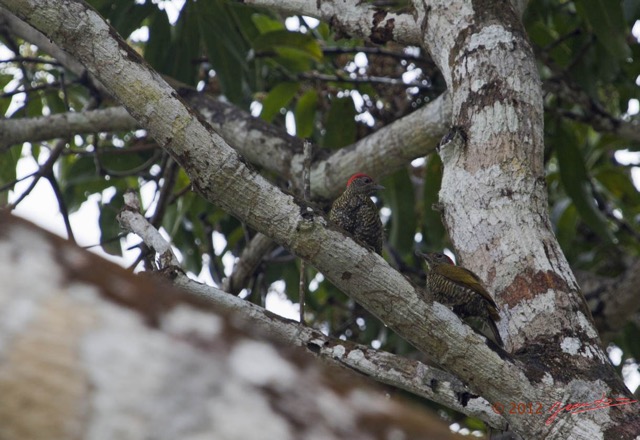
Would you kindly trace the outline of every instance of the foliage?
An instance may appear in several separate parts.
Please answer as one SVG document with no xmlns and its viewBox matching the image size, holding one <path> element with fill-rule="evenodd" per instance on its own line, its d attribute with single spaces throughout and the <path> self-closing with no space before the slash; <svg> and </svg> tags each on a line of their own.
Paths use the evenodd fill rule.
<svg viewBox="0 0 640 440">
<path fill-rule="evenodd" d="M 342 148 L 429 102 L 443 91 L 442 80 L 427 54 L 417 48 L 379 47 L 365 41 L 343 38 L 326 24 L 304 17 L 287 17 L 228 0 L 187 1 L 173 24 L 163 9 L 153 2 L 91 0 L 91 4 L 126 38 L 142 26 L 148 30 L 148 40 L 130 42 L 158 72 L 223 98 L 246 110 L 260 108 L 260 118 L 284 128 L 289 115 L 289 129 L 328 151 Z M 640 163 L 637 154 L 629 164 L 620 152 L 640 150 L 639 142 L 616 134 L 612 127 L 638 117 L 627 113 L 630 100 L 639 98 L 640 46 L 629 32 L 640 15 L 640 0 L 610 2 L 603 0 L 547 0 L 532 2 L 523 19 L 537 57 L 545 93 L 545 163 L 552 217 L 556 235 L 573 266 L 611 276 L 622 271 L 629 258 L 640 256 L 640 196 L 630 176 Z M 218 283 L 224 275 L 226 256 L 237 257 L 253 234 L 234 218 L 190 192 L 188 178 L 142 131 L 72 136 L 56 163 L 55 174 L 68 210 L 72 213 L 93 195 L 99 195 L 100 224 L 104 251 L 117 254 L 121 252 L 115 216 L 125 190 L 151 185 L 156 191 L 153 206 L 161 206 L 161 216 L 154 216 L 155 224 L 164 228 L 183 257 L 184 269 L 197 274 L 206 271 Z M 114 105 L 81 78 L 76 78 L 35 47 L 5 34 L 0 39 L 17 60 L 0 64 L 0 85 L 4 90 L 0 108 L 7 118 L 24 118 Z M 386 225 L 390 250 L 385 257 L 419 277 L 419 263 L 413 259 L 413 248 L 444 248 L 449 244 L 438 213 L 431 208 L 436 201 L 443 167 L 436 155 L 410 165 L 385 180 L 379 204 L 387 208 Z M 405 354 L 414 350 L 307 266 L 312 293 L 307 296 L 306 315 L 309 324 L 326 330 L 331 334 Z M 242 294 L 260 304 L 273 284 L 279 281 L 290 301 L 297 302 L 299 262 L 281 249 L 268 256 Z M 0 149 L 0 183 L 5 191 L 15 186 L 17 162 L 21 155 L 44 164 L 53 143 L 47 142 Z M 621 343 L 626 358 L 638 353 L 639 329 L 629 326 Z M 398 78 L 412 77 L 411 84 L 389 84 L 376 78 Z M 212 236 L 225 245 L 216 251 Z M 19 91 L 27 91 L 22 102 L 17 98 Z"/>
</svg>

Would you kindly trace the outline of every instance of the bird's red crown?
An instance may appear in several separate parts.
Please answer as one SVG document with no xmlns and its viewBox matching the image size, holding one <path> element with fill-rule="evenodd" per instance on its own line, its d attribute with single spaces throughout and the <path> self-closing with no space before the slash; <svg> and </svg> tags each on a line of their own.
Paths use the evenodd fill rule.
<svg viewBox="0 0 640 440">
<path fill-rule="evenodd" d="M 351 176 L 347 183 L 347 187 L 349 187 L 354 180 L 363 177 L 371 177 L 366 174 L 362 173 L 356 173 Z"/>
</svg>

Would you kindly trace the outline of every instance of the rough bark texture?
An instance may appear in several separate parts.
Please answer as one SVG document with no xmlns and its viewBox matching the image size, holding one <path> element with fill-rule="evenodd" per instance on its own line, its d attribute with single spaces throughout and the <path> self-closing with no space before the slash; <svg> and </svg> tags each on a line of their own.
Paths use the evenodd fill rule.
<svg viewBox="0 0 640 440">
<path fill-rule="evenodd" d="M 421 303 L 413 287 L 380 257 L 360 247 L 337 231 L 327 228 L 325 219 L 298 203 L 293 197 L 283 194 L 245 164 L 242 158 L 194 114 L 189 111 L 171 88 L 116 36 L 100 17 L 83 4 L 75 2 L 17 2 L 3 3 L 74 54 L 109 87 L 127 109 L 176 159 L 190 174 L 196 188 L 202 195 L 312 263 L 339 288 L 351 295 L 392 328 L 422 350 L 442 359 L 442 364 L 468 382 L 474 391 L 492 400 L 523 387 L 533 391 L 526 383 L 521 368 L 483 344 L 483 339 L 465 326 L 444 306 Z M 505 383 L 499 385 L 492 379 L 500 375 Z M 478 364 L 488 367 L 472 374 Z"/>
<path fill-rule="evenodd" d="M 0 214 L 0 307 L 0 421 L 1 440 L 97 439 L 216 439 L 225 440 L 345 439 L 432 438 L 445 440 L 457 438 L 442 421 L 403 402 L 393 400 L 342 372 L 328 369 L 256 332 L 249 321 L 202 300 L 146 278 L 132 275 L 125 270 L 19 219 Z"/>
<path fill-rule="evenodd" d="M 503 319 L 498 326 L 507 326 L 507 344 L 520 360 L 530 365 L 545 365 L 544 380 L 554 385 L 562 402 L 595 400 L 604 395 L 628 393 L 602 349 L 588 309 L 569 266 L 555 238 L 547 213 L 548 206 L 543 169 L 543 111 L 541 87 L 534 56 L 518 14 L 508 4 L 479 0 L 457 2 L 454 8 L 449 1 L 413 2 L 425 14 L 422 22 L 423 44 L 441 70 L 451 93 L 453 109 L 453 125 L 461 129 L 467 137 L 461 142 L 441 149 L 444 169 L 440 198 L 444 218 L 452 240 L 465 265 L 480 275 L 494 293 Z M 597 419 L 579 426 L 558 424 L 530 426 L 534 438 L 622 438 L 628 414 L 613 415 L 610 426 Z M 539 373 L 531 371 L 527 375 L 533 381 Z M 640 429 L 636 419 L 635 427 L 624 434 Z M 567 374 L 567 365 L 571 365 L 571 374 Z"/>
<path fill-rule="evenodd" d="M 465 264 L 479 274 L 498 295 L 496 299 L 510 336 L 506 343 L 518 350 L 519 360 L 485 346 L 484 339 L 465 326 L 444 306 L 420 302 L 414 287 L 376 255 L 360 247 L 335 230 L 327 228 L 325 219 L 274 187 L 244 163 L 243 159 L 182 103 L 173 90 L 155 73 L 85 4 L 71 1 L 2 0 L 3 4 L 77 57 L 122 103 L 133 117 L 185 168 L 202 195 L 315 265 L 327 278 L 421 350 L 437 359 L 441 365 L 465 381 L 473 391 L 492 403 L 539 402 L 547 409 L 555 402 L 568 404 L 629 395 L 600 348 L 595 331 L 585 313 L 570 271 L 552 235 L 546 216 L 546 198 L 541 178 L 542 136 L 540 90 L 531 54 L 516 14 L 501 3 L 498 11 L 490 2 L 430 3 L 421 23 L 426 45 L 443 70 L 452 92 L 454 121 L 465 129 L 470 139 L 462 148 L 451 146 L 444 149 L 445 175 L 442 197 L 446 221 Z M 633 438 L 640 432 L 637 408 L 628 405 L 603 408 L 573 416 L 563 411 L 554 423 L 545 424 L 546 415 L 504 414 L 512 428 L 527 438 Z"/>
<path fill-rule="evenodd" d="M 444 94 L 410 115 L 395 122 L 324 159 L 318 160 L 312 164 L 311 186 L 313 198 L 332 199 L 343 190 L 345 182 L 356 169 L 380 179 L 406 166 L 406 162 L 433 152 L 451 117 L 451 106 L 448 97 Z M 171 84 L 188 103 L 201 114 L 229 145 L 236 149 L 252 164 L 297 182 L 302 169 L 302 141 L 287 134 L 285 130 L 273 126 L 232 105 L 202 94 L 172 79 Z M 54 115 L 40 118 L 0 121 L 0 148 L 19 143 L 74 135 L 80 133 L 94 133 L 96 129 L 90 129 L 90 119 L 97 124 L 97 128 L 109 131 L 139 127 L 138 123 L 129 119 L 131 126 L 127 125 L 123 109 L 107 109 L 83 114 Z M 73 57 L 52 42 L 41 32 L 19 19 L 8 10 L 0 7 L 0 24 L 16 35 L 34 44 L 57 60 L 67 69 L 79 77 L 87 77 L 98 90 L 107 96 L 112 95 L 95 76 Z M 413 130 L 417 123 L 424 124 L 424 130 Z M 110 127 L 108 119 L 115 116 Z M 62 117 L 63 123 L 58 125 Z"/>
<path fill-rule="evenodd" d="M 245 3 L 276 9 L 286 13 L 307 15 L 320 18 L 328 23 L 335 29 L 342 32 L 346 35 L 357 35 L 380 44 L 392 41 L 409 44 L 418 44 L 420 40 L 420 29 L 416 27 L 414 17 L 415 11 L 405 12 L 388 12 L 369 3 L 361 3 L 355 8 L 351 3 L 340 0 L 316 1 L 297 0 L 284 2 L 276 0 L 244 0 Z"/>
<path fill-rule="evenodd" d="M 177 266 L 177 260 L 171 251 L 169 244 L 139 211 L 136 201 L 125 195 L 125 209 L 119 214 L 118 219 L 124 229 L 138 235 L 149 248 L 156 251 L 160 265 L 160 272 L 178 286 L 193 295 L 211 302 L 223 315 L 238 314 L 246 319 L 246 323 L 254 332 L 267 334 L 278 342 L 303 348 L 309 353 L 319 357 L 328 363 L 355 371 L 375 380 L 407 391 L 454 409 L 464 414 L 477 417 L 498 428 L 506 428 L 506 421 L 495 412 L 487 401 L 472 395 L 469 389 L 453 375 L 419 362 L 350 342 L 328 337 L 316 330 L 273 314 L 258 306 L 215 288 L 201 284 L 187 277 Z M 262 242 L 265 236 L 257 235 L 257 242 Z"/>
</svg>

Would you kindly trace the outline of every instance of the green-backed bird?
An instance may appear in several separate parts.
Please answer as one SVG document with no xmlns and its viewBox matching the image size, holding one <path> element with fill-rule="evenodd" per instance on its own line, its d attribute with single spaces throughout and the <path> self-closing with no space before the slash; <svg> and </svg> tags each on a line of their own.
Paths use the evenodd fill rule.
<svg viewBox="0 0 640 440">
<path fill-rule="evenodd" d="M 356 240 L 373 249 L 376 253 L 381 254 L 383 243 L 383 227 L 377 207 L 370 197 L 375 192 L 385 188 L 377 183 L 369 176 L 362 173 L 356 173 L 349 178 L 345 191 L 334 201 L 329 214 L 329 219 L 344 230 L 352 235 Z"/>
<path fill-rule="evenodd" d="M 468 269 L 455 265 L 449 257 L 441 253 L 416 253 L 425 260 L 427 268 L 426 279 L 426 287 L 436 301 L 451 308 L 460 318 L 479 318 L 489 326 L 497 344 L 503 347 L 503 343 L 495 322 L 500 320 L 496 304 L 477 275 Z"/>
</svg>

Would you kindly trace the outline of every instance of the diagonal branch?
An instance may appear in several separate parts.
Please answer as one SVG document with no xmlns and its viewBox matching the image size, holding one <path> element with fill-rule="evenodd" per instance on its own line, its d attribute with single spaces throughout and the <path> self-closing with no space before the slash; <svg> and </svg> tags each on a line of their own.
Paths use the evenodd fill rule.
<svg viewBox="0 0 640 440">
<path fill-rule="evenodd" d="M 327 224 L 323 216 L 315 213 L 308 216 L 306 207 L 290 195 L 281 192 L 253 169 L 215 132 L 190 111 L 176 95 L 174 90 L 155 72 L 85 3 L 77 1 L 53 2 L 33 0 L 0 0 L 19 16 L 33 24 L 66 50 L 74 54 L 95 75 L 99 78 L 160 145 L 168 151 L 188 173 L 195 188 L 203 197 L 311 263 L 331 282 L 354 299 L 420 350 L 433 356 L 442 366 L 468 383 L 473 391 L 491 401 L 506 400 L 516 395 L 525 400 L 533 401 L 542 396 L 550 398 L 559 396 L 553 382 L 532 382 L 528 377 L 537 365 L 521 365 L 502 350 L 489 348 L 485 339 L 466 326 L 447 308 L 440 304 L 422 301 L 416 289 L 378 255 L 363 248 Z M 533 422 L 507 414 L 508 421 L 515 426 L 525 426 Z"/>
<path fill-rule="evenodd" d="M 419 362 L 357 344 L 335 338 L 331 338 L 314 329 L 275 315 L 256 305 L 220 290 L 197 282 L 187 277 L 178 267 L 178 262 L 169 245 L 160 234 L 138 210 L 139 204 L 134 193 L 128 193 L 125 197 L 125 208 L 119 215 L 119 221 L 124 229 L 139 236 L 147 246 L 157 251 L 164 264 L 159 270 L 172 279 L 173 283 L 192 294 L 205 299 L 216 305 L 217 309 L 226 314 L 239 313 L 248 319 L 254 332 L 275 335 L 280 342 L 300 347 L 330 364 L 350 369 L 378 381 L 404 390 L 443 405 L 466 415 L 479 418 L 496 428 L 505 429 L 505 420 L 493 411 L 491 406 L 485 399 L 474 396 L 464 384 L 454 376 L 446 372 Z"/>
<path fill-rule="evenodd" d="M 25 191 L 12 203 L 8 207 L 10 211 L 16 208 L 32 191 L 38 183 L 40 178 L 45 177 L 52 173 L 53 173 L 53 167 L 66 146 L 66 140 L 61 140 L 56 143 L 55 147 L 51 150 L 50 154 L 45 163 L 40 166 L 38 171 L 33 176 L 33 180 Z"/>
<path fill-rule="evenodd" d="M 313 189 L 312 198 L 322 197 L 329 200 L 338 194 L 354 169 L 382 178 L 405 166 L 408 161 L 431 153 L 444 133 L 451 120 L 451 107 L 449 98 L 445 94 L 411 114 L 386 126 L 367 137 L 312 166 L 311 184 Z M 218 101 L 174 80 L 170 80 L 171 84 L 190 105 L 201 113 L 226 142 L 237 150 L 250 162 L 282 176 L 290 180 L 301 172 L 303 159 L 302 140 L 287 134 L 285 130 L 273 126 L 230 104 Z M 49 139 L 76 134 L 135 129 L 139 126 L 122 107 L 81 113 L 73 113 L 23 120 L 0 120 L 0 148 L 16 143 Z M 19 19 L 8 10 L 0 7 L 0 24 L 21 38 L 34 44 L 60 62 L 65 68 L 79 77 L 88 77 L 93 85 L 102 93 L 109 96 L 110 92 L 72 55 L 62 49 L 41 32 Z M 424 127 L 420 130 L 416 129 L 419 123 Z M 322 8 L 330 8 L 329 4 L 323 4 Z M 325 172 L 331 168 L 330 176 Z"/>
<path fill-rule="evenodd" d="M 331 199 L 340 192 L 349 176 L 357 169 L 380 178 L 390 174 L 405 166 L 407 162 L 433 152 L 450 119 L 452 109 L 446 93 L 420 109 L 386 126 L 348 147 L 337 151 L 327 158 L 313 164 L 311 176 L 312 198 Z M 288 179 L 302 170 L 302 141 L 230 104 L 221 102 L 185 87 L 179 87 L 178 91 L 211 125 L 225 140 L 252 163 Z M 42 141 L 54 138 L 105 131 L 135 130 L 139 125 L 122 106 L 105 109 L 75 112 L 32 118 L 0 120 L 0 149 L 24 142 Z M 416 129 L 418 122 L 424 127 L 420 130 Z"/>
<path fill-rule="evenodd" d="M 275 248 L 276 244 L 268 237 L 258 232 L 245 247 L 234 267 L 231 275 L 223 281 L 223 290 L 232 294 L 237 294 L 246 286 L 248 281 L 262 261 L 265 255 Z"/>
</svg>

